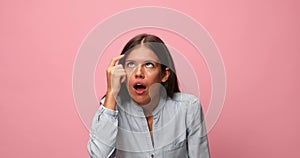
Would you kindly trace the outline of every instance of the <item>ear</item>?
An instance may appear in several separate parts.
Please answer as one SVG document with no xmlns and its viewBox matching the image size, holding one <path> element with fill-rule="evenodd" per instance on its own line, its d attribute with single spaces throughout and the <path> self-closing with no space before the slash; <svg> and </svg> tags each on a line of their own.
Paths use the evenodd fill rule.
<svg viewBox="0 0 300 158">
<path fill-rule="evenodd" d="M 170 75 L 170 69 L 168 66 L 165 70 L 165 72 L 164 72 L 162 77 L 161 82 L 166 82 L 168 79 Z"/>
</svg>

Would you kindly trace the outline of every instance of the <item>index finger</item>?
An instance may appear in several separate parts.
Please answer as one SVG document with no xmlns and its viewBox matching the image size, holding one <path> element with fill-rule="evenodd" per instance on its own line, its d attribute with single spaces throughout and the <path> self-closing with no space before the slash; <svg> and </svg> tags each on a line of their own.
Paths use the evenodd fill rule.
<svg viewBox="0 0 300 158">
<path fill-rule="evenodd" d="M 109 65 L 109 67 L 111 67 L 115 66 L 115 65 L 120 59 L 124 57 L 124 53 L 123 55 L 121 55 L 114 57 L 111 61 Z"/>
</svg>

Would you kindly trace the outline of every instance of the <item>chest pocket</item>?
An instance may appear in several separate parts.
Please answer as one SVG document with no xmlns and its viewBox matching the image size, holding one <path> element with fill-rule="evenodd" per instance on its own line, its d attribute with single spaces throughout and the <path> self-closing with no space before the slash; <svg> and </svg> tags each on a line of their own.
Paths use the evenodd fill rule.
<svg viewBox="0 0 300 158">
<path fill-rule="evenodd" d="M 170 144 L 163 148 L 164 156 L 166 158 L 183 158 L 187 157 L 187 142 L 185 138 L 182 139 L 178 138 Z"/>
</svg>

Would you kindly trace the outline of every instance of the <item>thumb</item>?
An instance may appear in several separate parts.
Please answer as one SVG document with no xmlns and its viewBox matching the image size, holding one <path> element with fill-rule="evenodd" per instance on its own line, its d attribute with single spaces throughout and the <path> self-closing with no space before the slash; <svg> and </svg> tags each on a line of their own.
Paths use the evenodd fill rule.
<svg viewBox="0 0 300 158">
<path fill-rule="evenodd" d="M 121 83 L 125 82 L 126 80 L 126 76 L 127 75 L 121 77 Z"/>
</svg>

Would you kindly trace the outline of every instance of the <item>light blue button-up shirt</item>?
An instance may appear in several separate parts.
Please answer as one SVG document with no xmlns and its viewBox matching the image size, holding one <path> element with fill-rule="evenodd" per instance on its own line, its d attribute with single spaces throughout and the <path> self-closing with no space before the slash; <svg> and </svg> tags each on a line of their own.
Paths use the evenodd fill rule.
<svg viewBox="0 0 300 158">
<path fill-rule="evenodd" d="M 122 104 L 124 105 L 117 104 L 117 109 L 116 111 L 105 108 L 103 105 L 104 100 L 100 101 L 102 102 L 94 117 L 90 131 L 90 138 L 88 144 L 88 150 L 91 158 L 108 158 L 112 157 L 123 158 L 202 158 L 209 158 L 209 152 L 208 143 L 205 126 L 203 112 L 198 98 L 192 95 L 181 93 L 175 93 L 173 98 L 161 98 L 158 105 L 153 111 L 152 138 L 148 126 L 147 121 L 142 108 L 132 101 Z"/>
</svg>

